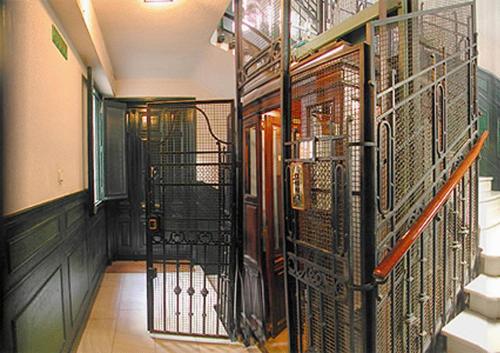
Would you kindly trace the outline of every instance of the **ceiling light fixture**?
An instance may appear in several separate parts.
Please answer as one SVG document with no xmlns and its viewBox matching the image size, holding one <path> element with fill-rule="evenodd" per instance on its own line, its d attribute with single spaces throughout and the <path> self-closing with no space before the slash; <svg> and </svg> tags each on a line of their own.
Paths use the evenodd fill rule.
<svg viewBox="0 0 500 353">
<path fill-rule="evenodd" d="M 145 3 L 168 3 L 173 2 L 173 0 L 144 0 Z"/>
</svg>

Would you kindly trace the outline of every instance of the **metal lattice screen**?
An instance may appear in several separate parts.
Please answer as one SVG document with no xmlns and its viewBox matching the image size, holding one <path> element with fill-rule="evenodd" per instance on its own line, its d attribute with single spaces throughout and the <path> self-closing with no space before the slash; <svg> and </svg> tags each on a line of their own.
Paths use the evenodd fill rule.
<svg viewBox="0 0 500 353">
<path fill-rule="evenodd" d="M 234 233 L 233 211 L 234 167 L 233 163 L 232 130 L 234 109 L 232 101 L 215 101 L 211 102 L 191 102 L 160 104 L 153 104 L 148 107 L 147 126 L 148 130 L 147 145 L 148 172 L 147 183 L 147 216 L 158 220 L 159 226 L 156 231 L 148 230 L 148 268 L 154 269 L 148 278 L 150 288 L 148 312 L 150 320 L 150 331 L 154 332 L 198 336 L 209 336 L 224 337 L 232 334 L 233 329 Z"/>
<path fill-rule="evenodd" d="M 374 100 L 377 135 L 377 252 L 379 261 L 411 225 L 437 192 L 463 157 L 470 149 L 476 134 L 476 43 L 474 35 L 473 4 L 456 1 L 429 2 L 428 10 L 374 22 L 372 26 L 371 79 L 375 83 Z M 476 261 L 477 237 L 477 199 L 476 190 L 478 174 L 475 166 L 463 179 L 437 217 L 392 273 L 388 282 L 379 286 L 379 300 L 377 304 L 377 352 L 421 352 L 433 346 L 435 335 L 454 313 L 458 294 L 471 279 Z M 451 5 L 437 8 L 445 3 Z"/>
<path fill-rule="evenodd" d="M 240 23 L 235 25 L 242 27 L 239 37 L 241 42 L 240 57 L 240 66 L 238 70 L 238 84 L 242 95 L 246 94 L 274 78 L 278 78 L 280 74 L 281 62 L 281 38 L 282 4 L 281 0 L 242 0 L 238 10 L 241 15 Z M 351 16 L 374 4 L 376 0 L 291 0 L 290 4 L 291 8 L 291 47 L 299 46 L 328 30 L 336 26 Z"/>
<path fill-rule="evenodd" d="M 291 158 L 285 162 L 290 166 L 294 163 L 303 163 L 309 180 L 305 192 L 309 201 L 305 210 L 295 212 L 291 229 L 295 229 L 289 237 L 287 261 L 289 281 L 294 281 L 296 306 L 292 309 L 297 335 L 297 346 L 300 352 L 358 352 L 362 344 L 360 331 L 361 295 L 353 288 L 360 285 L 360 151 L 359 147 L 361 112 L 361 70 L 360 65 L 362 50 L 358 47 L 346 51 L 333 59 L 317 63 L 312 67 L 296 71 L 292 77 L 292 140 L 285 144 L 290 151 Z"/>
</svg>

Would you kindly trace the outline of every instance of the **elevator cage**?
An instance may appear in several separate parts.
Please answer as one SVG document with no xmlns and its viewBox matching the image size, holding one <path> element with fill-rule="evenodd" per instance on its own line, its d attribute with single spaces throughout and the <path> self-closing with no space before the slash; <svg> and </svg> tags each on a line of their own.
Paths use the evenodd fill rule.
<svg viewBox="0 0 500 353">
<path fill-rule="evenodd" d="M 437 215 L 386 278 L 376 278 L 372 272 L 410 228 L 470 151 L 477 139 L 478 117 L 476 80 L 477 53 L 475 2 L 462 0 L 339 1 L 291 0 L 236 0 L 236 46 L 239 119 L 244 107 L 279 92 L 281 100 L 284 170 L 283 185 L 285 216 L 284 250 L 286 278 L 285 282 L 290 353 L 367 352 L 431 352 L 437 350 L 440 329 L 463 308 L 464 302 L 463 288 L 478 274 L 478 164 L 474 162 Z M 306 200 L 303 209 L 292 208 L 291 182 L 307 178 L 301 198 Z M 300 164 L 301 176 L 291 175 Z"/>
</svg>

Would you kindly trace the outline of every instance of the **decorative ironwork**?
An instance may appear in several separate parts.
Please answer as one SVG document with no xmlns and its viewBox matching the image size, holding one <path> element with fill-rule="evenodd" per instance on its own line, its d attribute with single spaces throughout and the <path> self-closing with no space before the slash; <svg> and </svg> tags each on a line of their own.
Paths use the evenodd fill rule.
<svg viewBox="0 0 500 353">
<path fill-rule="evenodd" d="M 442 1 L 439 6 L 425 7 L 421 11 L 373 22 L 371 26 L 371 80 L 374 84 L 373 102 L 377 127 L 377 187 L 376 252 L 378 261 L 382 260 L 387 252 L 413 224 L 417 216 L 437 193 L 471 148 L 477 135 L 477 116 L 472 108 L 476 99 L 475 82 L 470 80 L 471 72 L 476 70 L 477 48 L 474 33 L 473 3 L 461 1 Z M 476 162 L 459 184 L 448 201 L 388 277 L 387 282 L 378 285 L 378 300 L 376 304 L 376 352 L 423 352 L 433 348 L 436 343 L 435 335 L 454 314 L 459 292 L 475 276 L 477 251 L 477 190 L 478 172 Z"/>
<path fill-rule="evenodd" d="M 363 69 L 361 65 L 363 53 L 362 47 L 357 46 L 303 71 L 294 72 L 291 77 L 292 123 L 290 134 L 292 140 L 285 142 L 290 158 L 285 161 L 290 168 L 295 163 L 306 164 L 310 172 L 309 182 L 305 186 L 310 199 L 308 208 L 293 212 L 287 246 L 288 280 L 296 288 L 293 301 L 297 307 L 293 312 L 295 325 L 293 329 L 297 333 L 296 342 L 299 352 L 355 352 L 360 350 L 361 341 L 353 338 L 360 333 L 361 304 L 359 292 L 355 293 L 355 287 L 361 287 L 359 272 L 361 267 L 360 250 L 360 141 L 362 111 L 359 102 L 361 95 Z"/>
<path fill-rule="evenodd" d="M 148 219 L 155 219 L 159 229 L 148 229 L 147 245 L 148 265 L 148 323 L 150 332 L 185 335 L 225 337 L 234 335 L 234 287 L 235 265 L 234 183 L 235 174 L 233 152 L 233 119 L 234 109 L 232 101 L 212 101 L 202 102 L 190 101 L 186 102 L 158 103 L 148 105 L 147 120 L 147 160 L 146 173 L 147 195 L 146 211 Z"/>
</svg>

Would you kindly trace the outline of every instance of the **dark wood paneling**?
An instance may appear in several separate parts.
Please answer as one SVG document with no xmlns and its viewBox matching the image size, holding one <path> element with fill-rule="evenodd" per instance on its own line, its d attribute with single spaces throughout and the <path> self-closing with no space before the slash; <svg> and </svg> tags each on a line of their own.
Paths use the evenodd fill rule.
<svg viewBox="0 0 500 353">
<path fill-rule="evenodd" d="M 70 298 L 71 319 L 73 324 L 76 320 L 81 311 L 84 300 L 88 292 L 89 281 L 88 280 L 88 272 L 85 242 L 84 241 L 76 243 L 78 244 L 68 256 L 68 275 L 69 273 L 68 283 Z"/>
<path fill-rule="evenodd" d="M 24 232 L 17 234 L 8 240 L 7 245 L 7 254 L 9 261 L 9 272 L 13 272 L 30 259 L 34 257 L 45 249 L 49 249 L 52 244 L 56 243 L 61 239 L 61 235 L 59 227 L 59 220 L 55 216 L 54 218 L 48 219 Z"/>
<path fill-rule="evenodd" d="M 63 290 L 62 287 L 62 269 L 59 267 L 42 286 L 39 292 L 34 295 L 32 300 L 27 306 L 13 321 L 13 327 L 16 345 L 18 353 L 52 353 L 61 352 L 65 341 Z"/>
<path fill-rule="evenodd" d="M 81 331 L 87 313 L 107 260 L 106 210 L 103 206 L 95 216 L 88 216 L 87 192 L 80 192 L 27 210 L 7 218 L 0 244 L 0 252 L 8 255 L 0 259 L 3 282 L 1 290 L 3 313 L 2 319 L 4 352 L 61 353 L 70 352 L 75 339 Z"/>
</svg>

